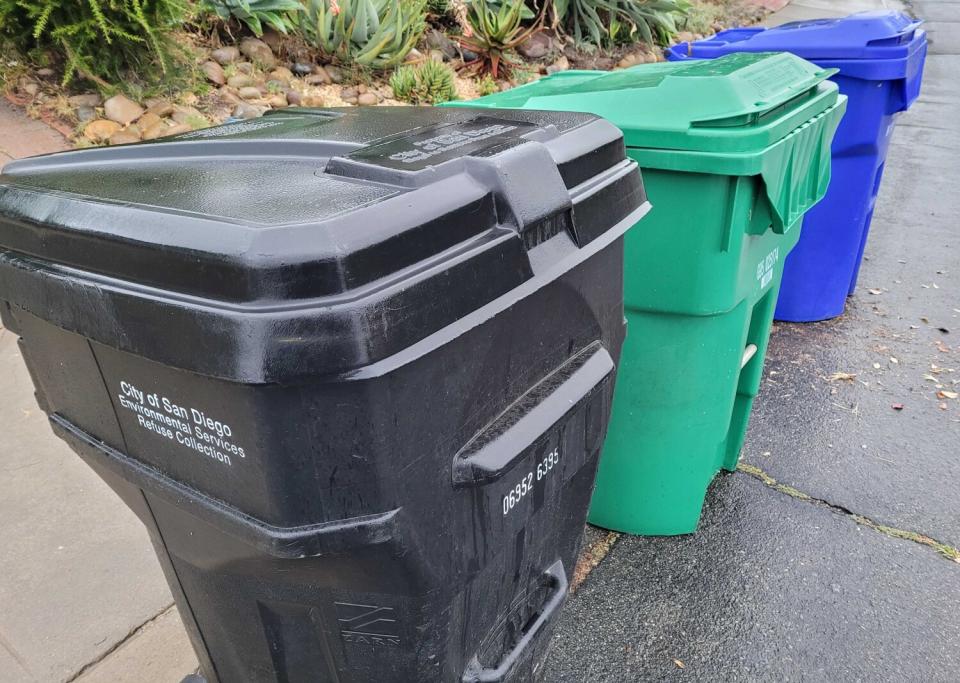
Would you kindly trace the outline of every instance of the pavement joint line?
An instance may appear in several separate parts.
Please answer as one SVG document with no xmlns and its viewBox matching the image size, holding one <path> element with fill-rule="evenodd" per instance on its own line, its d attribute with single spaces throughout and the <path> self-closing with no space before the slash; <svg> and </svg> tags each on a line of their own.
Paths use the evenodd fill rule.
<svg viewBox="0 0 960 683">
<path fill-rule="evenodd" d="M 94 667 L 105 660 L 135 636 L 141 632 L 147 627 L 161 617 L 168 613 L 170 610 L 175 609 L 175 603 L 171 602 L 160 610 L 159 612 L 133 628 L 123 637 L 100 655 L 93 660 L 85 664 L 77 671 L 72 675 L 63 681 L 63 683 L 72 683 L 78 679 Z"/>
<path fill-rule="evenodd" d="M 610 552 L 622 536 L 619 532 L 604 530 L 603 535 L 581 551 L 579 558 L 574 569 L 573 577 L 568 593 L 573 595 L 588 577 L 600 564 Z"/>
<path fill-rule="evenodd" d="M 843 506 L 810 495 L 791 486 L 779 482 L 760 468 L 746 463 L 740 462 L 737 467 L 738 471 L 758 480 L 766 486 L 772 489 L 801 501 L 807 502 L 826 507 L 832 511 L 851 518 L 856 524 L 866 527 L 889 537 L 913 542 L 933 549 L 940 555 L 953 562 L 960 564 L 960 549 L 937 540 L 927 535 L 882 524 L 870 518 L 852 511 Z"/>
</svg>

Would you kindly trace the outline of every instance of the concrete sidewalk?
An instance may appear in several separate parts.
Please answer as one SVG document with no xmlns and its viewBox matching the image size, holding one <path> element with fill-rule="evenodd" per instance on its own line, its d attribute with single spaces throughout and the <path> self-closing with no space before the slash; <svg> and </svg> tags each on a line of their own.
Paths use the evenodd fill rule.
<svg viewBox="0 0 960 683">
<path fill-rule="evenodd" d="M 546 681 L 737 680 L 816 680 L 953 681 L 960 666 L 960 566 L 936 551 L 960 544 L 956 490 L 960 475 L 960 403 L 953 401 L 943 411 L 928 379 L 932 366 L 958 370 L 934 375 L 947 383 L 960 376 L 960 240 L 955 225 L 960 206 L 960 135 L 954 123 L 960 119 L 960 2 L 915 2 L 915 13 L 929 17 L 932 43 L 922 99 L 899 121 L 857 295 L 844 318 L 818 325 L 777 325 L 744 457 L 751 470 L 721 477 L 713 485 L 698 534 L 681 538 L 621 538 L 567 606 L 547 666 Z M 0 460 L 0 682 L 77 681 L 84 683 L 175 683 L 196 668 L 196 662 L 145 533 L 133 514 L 54 436 L 31 397 L 32 388 L 12 335 L 0 329 L 0 412 L 4 428 Z M 62 137 L 0 100 L 0 161 L 64 147 Z M 775 23 L 891 6 L 891 0 L 798 0 L 768 20 Z M 857 382 L 838 384 L 824 379 L 836 370 L 857 374 Z"/>
</svg>

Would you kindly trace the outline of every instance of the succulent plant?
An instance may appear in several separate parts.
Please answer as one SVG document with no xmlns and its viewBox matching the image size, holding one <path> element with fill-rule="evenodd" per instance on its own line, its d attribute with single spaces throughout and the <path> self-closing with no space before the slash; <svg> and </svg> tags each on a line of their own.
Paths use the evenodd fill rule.
<svg viewBox="0 0 960 683">
<path fill-rule="evenodd" d="M 400 64 L 419 39 L 425 29 L 425 9 L 427 0 L 306 0 L 305 11 L 300 18 L 301 28 L 305 38 L 328 56 L 343 63 L 360 65 L 377 69 L 388 69 Z"/>
<path fill-rule="evenodd" d="M 226 21 L 233 17 L 244 23 L 257 37 L 263 34 L 264 24 L 280 32 L 285 33 L 296 25 L 290 15 L 302 11 L 303 7 L 298 0 L 202 0 L 200 6 L 202 10 L 214 12 L 220 19 Z"/>
<path fill-rule="evenodd" d="M 415 104 L 437 104 L 455 99 L 457 96 L 453 70 L 441 62 L 431 60 L 417 66 L 400 66 L 391 77 L 390 82 L 394 95 L 397 99 Z"/>
<path fill-rule="evenodd" d="M 465 30 L 460 40 L 462 46 L 476 53 L 479 59 L 475 62 L 481 73 L 488 72 L 495 78 L 499 78 L 501 70 L 504 76 L 508 76 L 515 60 L 513 56 L 514 49 L 542 28 L 545 10 L 549 6 L 546 2 L 532 24 L 526 27 L 522 24 L 526 9 L 525 0 L 471 0 L 468 13 L 469 31 Z"/>
</svg>

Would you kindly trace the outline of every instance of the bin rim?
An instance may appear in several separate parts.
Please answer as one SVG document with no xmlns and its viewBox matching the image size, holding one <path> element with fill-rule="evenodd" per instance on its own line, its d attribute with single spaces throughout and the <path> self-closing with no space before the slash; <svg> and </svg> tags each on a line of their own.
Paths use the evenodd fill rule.
<svg viewBox="0 0 960 683">
<path fill-rule="evenodd" d="M 738 52 L 782 51 L 791 53 L 825 67 L 836 68 L 843 74 L 869 80 L 890 80 L 907 77 L 912 71 L 911 67 L 926 51 L 926 33 L 921 27 L 923 22 L 893 10 L 880 10 L 853 14 L 845 17 L 817 19 L 794 22 L 775 27 L 743 27 L 724 30 L 711 37 L 696 41 L 679 43 L 666 49 L 667 58 L 671 61 L 687 61 L 693 59 L 711 59 Z"/>
<path fill-rule="evenodd" d="M 716 60 L 647 64 L 616 72 L 588 71 L 564 71 L 502 93 L 467 102 L 450 102 L 442 106 L 536 109 L 552 111 L 562 110 L 589 113 L 605 118 L 622 130 L 626 147 L 709 153 L 759 153 L 792 133 L 795 129 L 836 105 L 841 96 L 836 85 L 827 79 L 837 71 L 821 68 L 789 53 L 731 53 Z"/>
</svg>

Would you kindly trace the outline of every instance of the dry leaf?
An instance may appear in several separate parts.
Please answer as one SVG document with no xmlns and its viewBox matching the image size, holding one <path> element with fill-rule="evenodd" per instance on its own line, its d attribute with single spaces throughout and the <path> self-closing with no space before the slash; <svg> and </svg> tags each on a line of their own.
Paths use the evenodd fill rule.
<svg viewBox="0 0 960 683">
<path fill-rule="evenodd" d="M 856 374 L 847 373 L 838 371 L 830 375 L 826 380 L 832 382 L 837 381 L 852 381 L 856 378 Z"/>
<path fill-rule="evenodd" d="M 895 364 L 899 364 L 899 360 L 895 357 L 890 357 L 890 362 Z"/>
<path fill-rule="evenodd" d="M 947 404 L 945 403 L 940 403 L 938 407 L 939 407 L 940 410 L 946 411 L 947 409 Z"/>
<path fill-rule="evenodd" d="M 932 375 L 928 374 L 923 375 L 923 380 L 930 381 L 936 383 L 939 381 L 937 378 Z"/>
<path fill-rule="evenodd" d="M 683 669 L 685 668 L 685 664 L 680 660 L 678 659 L 674 659 L 673 661 L 678 668 Z"/>
<path fill-rule="evenodd" d="M 879 295 L 881 294 L 883 290 L 881 289 L 875 288 L 871 288 L 867 291 L 871 294 L 875 295 Z"/>
<path fill-rule="evenodd" d="M 898 411 L 902 411 L 904 408 L 904 404 L 900 403 L 895 403 L 891 406 L 894 410 Z"/>
<path fill-rule="evenodd" d="M 950 391 L 942 390 L 937 392 L 937 397 L 941 399 L 957 399 L 960 394 Z"/>
</svg>

